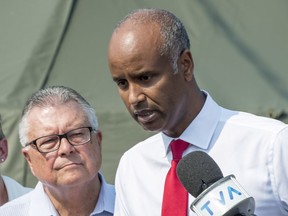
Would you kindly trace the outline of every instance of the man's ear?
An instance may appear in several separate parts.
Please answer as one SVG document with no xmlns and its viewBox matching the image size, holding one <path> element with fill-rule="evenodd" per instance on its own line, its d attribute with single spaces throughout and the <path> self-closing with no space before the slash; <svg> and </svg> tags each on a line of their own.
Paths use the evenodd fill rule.
<svg viewBox="0 0 288 216">
<path fill-rule="evenodd" d="M 8 142 L 6 138 L 4 138 L 0 140 L 0 162 L 5 161 L 8 155 Z"/>
<path fill-rule="evenodd" d="M 28 148 L 23 148 L 22 151 L 22 153 L 28 163 L 29 166 L 33 175 L 35 176 L 34 169 L 33 171 L 33 166 L 31 158 L 29 155 L 29 153 L 27 149 Z"/>
<path fill-rule="evenodd" d="M 98 130 L 96 135 L 97 141 L 98 145 L 99 143 L 100 148 L 102 148 L 102 132 L 99 130 Z"/>
<path fill-rule="evenodd" d="M 191 81 L 193 79 L 194 73 L 194 64 L 191 52 L 187 49 L 185 49 L 182 53 L 179 58 L 180 67 L 186 81 Z"/>
</svg>

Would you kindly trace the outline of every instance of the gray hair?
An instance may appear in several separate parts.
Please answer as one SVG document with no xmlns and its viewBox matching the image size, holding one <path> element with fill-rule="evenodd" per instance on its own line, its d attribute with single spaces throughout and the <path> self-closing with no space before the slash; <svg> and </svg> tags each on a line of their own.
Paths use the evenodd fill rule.
<svg viewBox="0 0 288 216">
<path fill-rule="evenodd" d="M 66 103 L 70 101 L 74 101 L 78 103 L 78 104 L 82 106 L 84 112 L 86 112 L 89 121 L 93 129 L 98 130 L 99 125 L 98 124 L 96 113 L 89 103 L 75 90 L 68 87 L 60 86 L 53 86 L 51 87 L 43 88 L 32 94 L 31 98 L 27 101 L 25 105 L 22 113 L 22 117 L 19 124 L 19 134 L 20 142 L 23 147 L 28 143 L 28 139 L 27 134 L 29 127 L 27 120 L 27 118 L 32 109 L 36 107 L 44 107 L 52 105 Z"/>
<path fill-rule="evenodd" d="M 160 55 L 164 55 L 168 57 L 172 64 L 175 73 L 177 73 L 177 61 L 182 52 L 186 49 L 190 49 L 190 41 L 188 35 L 184 26 L 182 22 L 175 15 L 170 12 L 166 10 L 160 9 L 138 9 L 131 12 L 120 21 L 114 30 L 117 31 L 126 21 L 130 21 L 136 24 L 141 24 L 154 23 L 159 26 L 160 32 L 162 38 L 162 42 L 159 48 Z"/>
</svg>

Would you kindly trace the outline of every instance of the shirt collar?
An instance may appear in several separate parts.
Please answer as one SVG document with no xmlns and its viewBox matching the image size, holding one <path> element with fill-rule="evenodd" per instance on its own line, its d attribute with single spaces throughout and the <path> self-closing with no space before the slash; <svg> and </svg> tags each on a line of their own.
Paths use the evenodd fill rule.
<svg viewBox="0 0 288 216">
<path fill-rule="evenodd" d="M 35 188 L 32 192 L 31 202 L 31 206 L 29 215 L 39 215 L 39 212 L 48 216 L 58 216 L 58 214 L 52 203 L 47 195 L 44 190 L 43 184 L 40 182 L 38 182 Z"/>
<path fill-rule="evenodd" d="M 39 181 L 38 183 L 33 191 L 32 200 L 31 204 L 32 203 L 38 203 L 30 208 L 31 214 L 28 215 L 39 215 L 39 212 L 43 212 L 47 213 L 47 216 L 58 216 L 58 214 L 55 208 L 47 195 L 44 190 L 43 184 Z M 90 215 L 96 215 L 105 211 L 109 212 L 113 214 L 114 210 L 115 195 L 115 191 L 113 186 L 106 183 L 104 178 L 102 174 L 98 173 L 100 181 L 101 181 L 101 187 L 98 200 L 95 208 L 92 214 Z"/>
<path fill-rule="evenodd" d="M 167 155 L 169 151 L 169 146 L 170 142 L 174 139 L 181 139 L 202 149 L 208 149 L 211 140 L 216 127 L 220 118 L 221 112 L 221 108 L 212 98 L 207 91 L 203 91 L 207 96 L 204 105 L 199 113 L 195 118 L 178 138 L 173 138 L 166 135 L 162 132 L 161 134 L 165 149 L 165 152 L 163 156 Z"/>
<path fill-rule="evenodd" d="M 95 208 L 92 214 L 90 215 L 96 215 L 101 213 L 105 211 L 113 214 L 114 212 L 114 206 L 115 198 L 114 200 L 115 195 L 115 191 L 113 186 L 106 183 L 106 182 L 103 175 L 100 172 L 98 175 L 101 183 L 101 187 L 98 200 Z"/>
</svg>

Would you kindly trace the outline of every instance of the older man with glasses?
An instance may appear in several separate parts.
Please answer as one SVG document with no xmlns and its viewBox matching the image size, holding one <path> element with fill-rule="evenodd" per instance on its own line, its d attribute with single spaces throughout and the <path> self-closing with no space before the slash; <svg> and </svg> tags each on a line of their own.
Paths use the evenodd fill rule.
<svg viewBox="0 0 288 216">
<path fill-rule="evenodd" d="M 99 172 L 102 160 L 101 151 L 102 134 L 99 128 L 95 111 L 83 97 L 73 89 L 61 86 L 56 86 L 38 90 L 26 103 L 19 126 L 20 141 L 23 147 L 22 152 L 30 166 L 32 173 L 39 181 L 34 190 L 27 194 L 1 207 L 0 212 L 1 216 L 11 215 L 16 216 L 40 216 L 38 215 L 56 216 L 91 215 L 89 216 L 104 215 L 113 215 L 115 195 L 114 187 L 106 183 L 103 176 Z"/>
</svg>

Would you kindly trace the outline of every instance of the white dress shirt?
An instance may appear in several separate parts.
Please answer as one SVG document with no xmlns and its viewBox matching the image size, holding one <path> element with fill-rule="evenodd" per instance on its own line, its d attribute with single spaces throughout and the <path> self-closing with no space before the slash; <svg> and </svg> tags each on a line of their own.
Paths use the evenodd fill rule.
<svg viewBox="0 0 288 216">
<path fill-rule="evenodd" d="M 58 216 L 60 215 L 57 212 L 49 198 L 45 192 L 42 183 L 39 181 L 34 190 L 0 207 L 0 216 Z M 102 183 L 99 196 L 98 201 L 94 210 L 89 216 L 109 216 L 113 215 L 114 209 L 115 193 L 114 186 L 106 183 L 104 178 L 100 173 L 99 175 Z"/>
<path fill-rule="evenodd" d="M 240 184 L 256 201 L 256 207 L 255 214 L 259 216 L 281 216 L 288 215 L 288 126 L 281 122 L 268 118 L 260 117 L 247 113 L 228 110 L 217 105 L 207 92 L 207 99 L 201 111 L 179 138 L 185 140 L 191 144 L 184 153 L 185 156 L 190 152 L 197 150 L 201 150 L 207 152 L 216 162 L 222 171 L 224 176 L 234 174 L 237 180 Z M 160 216 L 164 186 L 165 177 L 170 167 L 172 157 L 169 145 L 172 138 L 168 137 L 162 133 L 159 133 L 139 143 L 124 153 L 121 159 L 117 170 L 115 183 L 116 191 L 116 203 L 114 216 Z M 191 216 L 196 214 L 190 210 L 190 204 L 196 199 L 189 194 L 189 202 L 187 207 Z"/>
<path fill-rule="evenodd" d="M 8 194 L 8 201 L 10 201 L 18 197 L 27 193 L 33 189 L 31 188 L 25 187 L 18 183 L 18 182 L 11 178 L 6 176 L 2 176 L 2 178 Z"/>
</svg>

